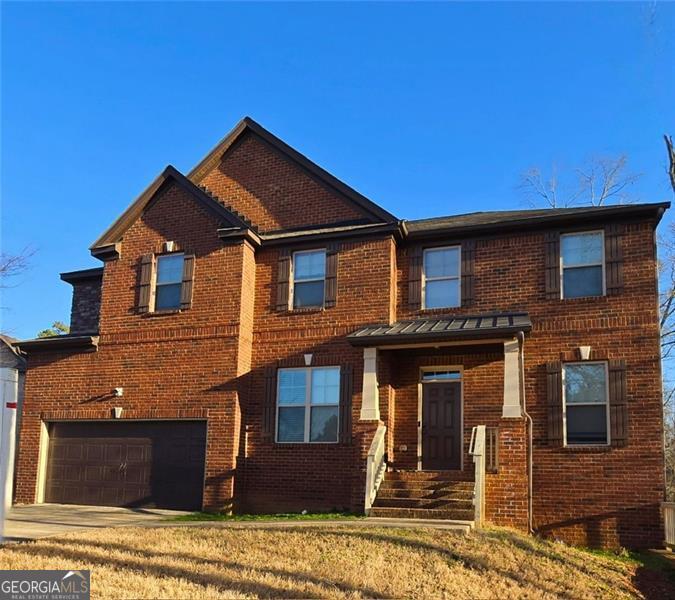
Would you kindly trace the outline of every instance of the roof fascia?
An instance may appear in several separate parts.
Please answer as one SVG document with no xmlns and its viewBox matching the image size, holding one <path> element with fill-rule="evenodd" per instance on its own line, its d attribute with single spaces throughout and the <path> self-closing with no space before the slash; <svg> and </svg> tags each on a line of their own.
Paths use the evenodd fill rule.
<svg viewBox="0 0 675 600">
<path fill-rule="evenodd" d="M 200 205 L 221 222 L 235 227 L 248 228 L 247 224 L 210 196 L 169 164 L 164 170 L 136 199 L 108 229 L 94 242 L 90 248 L 92 255 L 103 260 L 118 257 L 120 249 L 116 247 L 125 231 L 139 218 L 148 204 L 168 181 L 173 181 L 198 201 Z"/>
<path fill-rule="evenodd" d="M 431 238 L 450 235 L 459 237 L 479 233 L 495 233 L 515 229 L 523 230 L 540 229 L 552 226 L 561 226 L 574 225 L 590 221 L 596 222 L 605 219 L 615 219 L 639 216 L 651 217 L 655 219 L 655 227 L 659 223 L 666 209 L 670 208 L 670 202 L 636 205 L 622 205 L 614 207 L 600 207 L 596 210 L 573 214 L 543 216 L 477 225 L 451 226 L 429 230 L 412 231 L 407 227 L 407 238 L 411 240 Z"/>
</svg>

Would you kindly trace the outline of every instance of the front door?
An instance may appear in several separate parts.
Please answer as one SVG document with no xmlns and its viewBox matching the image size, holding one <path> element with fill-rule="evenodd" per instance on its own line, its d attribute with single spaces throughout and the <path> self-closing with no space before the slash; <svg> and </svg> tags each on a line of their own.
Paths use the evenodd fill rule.
<svg viewBox="0 0 675 600">
<path fill-rule="evenodd" d="M 446 470 L 461 469 L 462 438 L 461 433 L 461 383 L 457 381 L 451 382 L 433 382 L 423 383 L 422 414 L 422 470 Z"/>
</svg>

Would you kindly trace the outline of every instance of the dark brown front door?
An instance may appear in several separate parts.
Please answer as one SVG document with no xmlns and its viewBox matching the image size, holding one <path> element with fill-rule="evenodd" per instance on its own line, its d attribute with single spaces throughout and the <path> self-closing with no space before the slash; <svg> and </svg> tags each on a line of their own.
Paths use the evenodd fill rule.
<svg viewBox="0 0 675 600">
<path fill-rule="evenodd" d="M 52 423 L 49 432 L 49 451 L 45 490 L 45 502 L 113 506 L 138 507 L 142 506 L 190 510 L 201 509 L 204 472 L 206 426 L 204 422 L 184 421 L 148 422 L 118 422 L 90 422 Z"/>
<path fill-rule="evenodd" d="M 423 384 L 422 415 L 422 470 L 449 470 L 461 468 L 461 382 L 430 382 Z"/>
</svg>

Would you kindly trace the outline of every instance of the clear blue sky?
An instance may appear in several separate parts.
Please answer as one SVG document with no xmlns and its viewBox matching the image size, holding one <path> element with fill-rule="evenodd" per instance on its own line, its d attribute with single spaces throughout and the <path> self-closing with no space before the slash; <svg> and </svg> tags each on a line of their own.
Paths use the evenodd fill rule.
<svg viewBox="0 0 675 600">
<path fill-rule="evenodd" d="M 664 132 L 675 133 L 675 4 L 644 4 L 355 4 L 3 3 L 2 8 L 2 247 L 12 253 L 28 245 L 36 249 L 30 270 L 2 295 L 2 329 L 18 337 L 30 337 L 56 319 L 69 320 L 70 286 L 58 280 L 58 272 L 98 265 L 88 252 L 88 246 L 169 162 L 185 173 L 244 115 L 249 115 L 315 161 L 402 219 L 525 206 L 516 185 L 521 172 L 533 165 L 570 167 L 593 155 L 629 155 L 632 170 L 645 174 L 634 190 L 643 202 L 672 199 L 665 173 Z"/>
</svg>

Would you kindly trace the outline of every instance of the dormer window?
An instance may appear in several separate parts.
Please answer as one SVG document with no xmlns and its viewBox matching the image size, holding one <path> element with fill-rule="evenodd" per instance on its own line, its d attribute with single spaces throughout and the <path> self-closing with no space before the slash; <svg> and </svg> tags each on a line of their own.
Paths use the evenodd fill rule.
<svg viewBox="0 0 675 600">
<path fill-rule="evenodd" d="M 460 246 L 432 248 L 424 250 L 423 265 L 423 309 L 458 307 L 461 305 L 460 286 Z"/>
<path fill-rule="evenodd" d="M 184 255 L 182 252 L 157 256 L 157 261 L 155 291 L 155 305 L 154 307 L 156 311 L 167 310 L 176 310 L 181 308 L 181 292 L 183 276 L 184 262 Z"/>
</svg>

